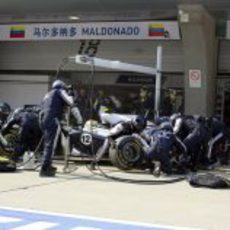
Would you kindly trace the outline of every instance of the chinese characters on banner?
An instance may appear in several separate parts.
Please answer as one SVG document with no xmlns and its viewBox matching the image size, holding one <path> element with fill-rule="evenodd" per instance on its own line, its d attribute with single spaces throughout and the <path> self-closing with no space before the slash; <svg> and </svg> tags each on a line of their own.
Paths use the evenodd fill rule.
<svg viewBox="0 0 230 230">
<path fill-rule="evenodd" d="M 167 39 L 178 40 L 180 39 L 179 27 L 176 21 L 157 22 L 151 21 L 146 21 L 144 22 L 120 22 L 86 23 L 80 23 L 76 24 L 72 23 L 58 23 L 36 24 L 12 25 L 0 25 L 0 40 L 3 41 L 28 40 L 46 40 L 81 39 L 127 39 L 132 40 L 136 39 L 159 40 L 163 40 Z"/>
</svg>

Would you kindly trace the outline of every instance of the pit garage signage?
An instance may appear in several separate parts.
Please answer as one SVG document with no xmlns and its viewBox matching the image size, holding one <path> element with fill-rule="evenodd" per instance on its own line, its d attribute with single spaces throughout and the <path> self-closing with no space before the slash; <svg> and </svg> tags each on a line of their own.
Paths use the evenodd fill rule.
<svg viewBox="0 0 230 230">
<path fill-rule="evenodd" d="M 57 24 L 53 23 L 45 24 L 33 24 L 11 25 L 0 25 L 0 41 L 7 41 L 30 40 L 66 40 L 89 39 L 116 39 L 141 40 L 145 39 L 150 40 L 176 40 L 180 39 L 179 27 L 176 21 L 148 21 L 144 22 L 115 22 L 93 23 L 75 23 Z"/>
<path fill-rule="evenodd" d="M 189 87 L 192 88 L 201 88 L 201 70 L 197 69 L 190 69 L 189 72 Z"/>
</svg>

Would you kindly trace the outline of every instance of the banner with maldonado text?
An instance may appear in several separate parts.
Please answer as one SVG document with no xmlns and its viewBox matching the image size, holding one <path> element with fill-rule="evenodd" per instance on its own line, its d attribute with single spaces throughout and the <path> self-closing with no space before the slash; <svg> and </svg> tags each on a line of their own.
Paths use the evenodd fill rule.
<svg viewBox="0 0 230 230">
<path fill-rule="evenodd" d="M 43 40 L 78 40 L 85 39 L 126 40 L 179 40 L 180 36 L 178 23 L 175 21 L 149 21 L 135 22 L 119 22 L 85 23 L 59 23 L 37 24 L 4 25 L 0 25 L 0 41 L 10 41 Z"/>
</svg>

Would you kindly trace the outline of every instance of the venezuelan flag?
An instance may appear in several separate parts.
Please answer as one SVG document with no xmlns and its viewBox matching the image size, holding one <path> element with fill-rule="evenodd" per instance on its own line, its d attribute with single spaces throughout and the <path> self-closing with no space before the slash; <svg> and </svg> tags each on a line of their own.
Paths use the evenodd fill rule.
<svg viewBox="0 0 230 230">
<path fill-rule="evenodd" d="M 164 36 L 165 31 L 164 26 L 162 23 L 156 23 L 152 24 L 149 24 L 149 36 L 158 36 L 156 37 L 160 36 Z"/>
<path fill-rule="evenodd" d="M 10 29 L 10 38 L 25 38 L 25 26 L 11 26 Z"/>
</svg>

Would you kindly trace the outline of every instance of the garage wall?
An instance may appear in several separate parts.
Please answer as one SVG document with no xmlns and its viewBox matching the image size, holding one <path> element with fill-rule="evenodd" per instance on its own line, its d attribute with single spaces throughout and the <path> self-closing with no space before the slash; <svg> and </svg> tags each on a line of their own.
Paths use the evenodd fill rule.
<svg viewBox="0 0 230 230">
<path fill-rule="evenodd" d="M 116 84 L 118 86 L 131 86 L 129 87 L 136 86 L 140 86 L 141 84 L 145 84 L 144 81 L 141 83 L 129 82 L 125 83 L 118 83 L 118 79 L 121 74 L 123 78 L 131 76 L 141 76 L 142 80 L 145 76 L 132 73 L 122 73 L 112 72 L 114 73 L 108 72 L 98 72 L 96 71 L 93 77 L 93 83 L 96 85 L 105 85 L 107 86 Z M 184 79 L 183 74 L 177 74 L 163 73 L 162 87 L 165 88 L 183 88 L 184 86 Z M 89 72 L 85 72 L 73 73 L 71 75 L 71 80 L 70 80 L 72 84 L 78 84 L 79 81 L 83 84 L 88 84 L 92 81 L 90 70 Z M 152 75 L 153 79 L 155 79 L 154 75 L 153 77 Z M 125 82 L 125 78 L 124 81 Z"/>
<path fill-rule="evenodd" d="M 74 41 L 30 41 L 24 42 L 20 41 L 10 42 L 0 42 L 0 70 L 6 70 L 25 71 L 29 70 L 34 72 L 38 71 L 55 71 L 59 66 L 63 58 L 77 55 L 82 44 L 80 40 Z M 105 58 L 113 60 L 119 60 L 125 62 L 147 66 L 154 67 L 156 63 L 156 50 L 158 45 L 162 45 L 163 49 L 163 61 L 162 66 L 164 72 L 171 73 L 179 72 L 183 73 L 183 54 L 181 41 L 167 40 L 169 41 L 150 41 L 138 40 L 134 41 L 120 40 L 102 40 L 98 46 L 96 57 Z M 0 76 L 0 100 L 6 101 L 15 108 L 24 104 L 33 104 L 39 103 L 48 89 L 48 76 L 36 75 L 4 75 Z M 72 62 L 64 65 L 64 70 L 72 72 L 68 74 L 72 81 L 80 81 L 87 84 L 89 81 L 90 67 L 76 64 Z M 108 69 L 104 69 L 96 68 L 95 84 L 100 85 L 110 85 L 117 84 L 117 78 L 121 73 L 112 71 Z M 175 80 L 169 80 L 170 84 L 165 83 L 166 87 L 173 87 L 172 84 L 179 87 L 183 87 L 183 75 L 181 75 L 171 78 Z M 87 48 L 89 41 L 86 41 L 82 51 L 83 53 Z M 135 86 L 133 83 L 131 86 Z"/>
<path fill-rule="evenodd" d="M 9 103 L 9 104 L 12 108 L 16 108 L 24 105 L 25 104 L 40 104 L 42 99 L 47 92 L 48 90 L 48 81 L 49 77 L 44 75 L 0 75 L 0 100 Z"/>
<path fill-rule="evenodd" d="M 73 56 L 78 53 L 81 43 L 78 41 L 45 41 L 9 42 L 0 42 L 0 70 L 55 70 L 64 57 Z M 134 41 L 120 40 L 118 41 L 102 40 L 98 46 L 97 57 L 106 58 L 116 60 L 153 67 L 156 62 L 156 47 L 161 44 L 163 48 L 163 71 L 170 72 L 183 72 L 183 58 L 182 45 L 181 41 L 152 41 L 142 40 Z M 89 67 L 70 63 L 65 66 L 65 70 L 73 70 L 80 71 L 89 69 Z M 106 70 L 102 69 L 100 70 L 104 71 Z"/>
</svg>

